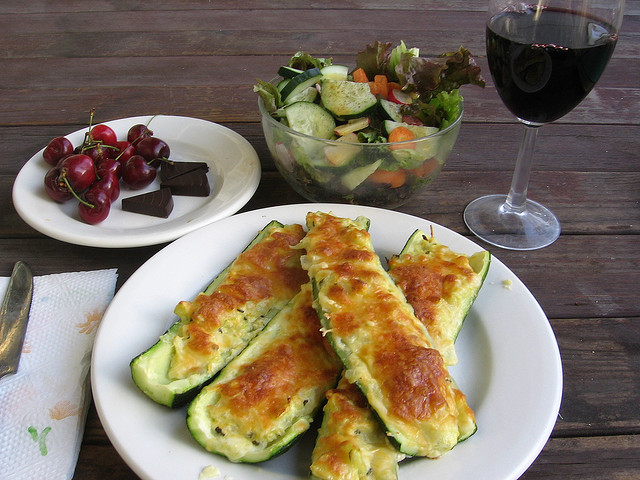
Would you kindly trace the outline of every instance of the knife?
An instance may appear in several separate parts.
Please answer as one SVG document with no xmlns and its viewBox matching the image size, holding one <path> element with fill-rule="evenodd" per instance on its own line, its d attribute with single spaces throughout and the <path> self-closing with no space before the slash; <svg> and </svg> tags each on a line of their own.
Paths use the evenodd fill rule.
<svg viewBox="0 0 640 480">
<path fill-rule="evenodd" d="M 0 377 L 17 372 L 28 321 L 33 291 L 33 278 L 31 270 L 25 262 L 18 261 L 14 267 L 4 299 L 0 308 Z"/>
</svg>

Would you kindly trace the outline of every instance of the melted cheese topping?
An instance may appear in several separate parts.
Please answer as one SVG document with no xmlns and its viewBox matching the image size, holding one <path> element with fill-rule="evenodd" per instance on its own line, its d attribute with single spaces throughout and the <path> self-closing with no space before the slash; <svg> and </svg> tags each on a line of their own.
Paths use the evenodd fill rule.
<svg viewBox="0 0 640 480">
<path fill-rule="evenodd" d="M 325 406 L 323 419 L 312 455 L 311 474 L 314 479 L 331 480 L 357 480 L 366 478 L 372 480 L 391 480 L 397 478 L 397 462 L 404 457 L 390 443 L 384 431 L 368 406 L 367 401 L 357 387 L 346 380 L 343 375 L 336 389 L 327 392 L 327 402 Z"/>
<path fill-rule="evenodd" d="M 282 310 L 255 341 L 221 373 L 220 377 L 205 389 L 207 395 L 217 399 L 206 408 L 216 434 L 221 437 L 219 449 L 232 449 L 235 440 L 236 447 L 244 444 L 246 449 L 263 448 L 280 437 L 299 419 L 307 416 L 310 424 L 312 414 L 318 407 L 326 391 L 335 384 L 342 368 L 342 364 L 320 332 L 320 325 L 317 314 L 312 305 L 312 295 L 310 285 L 305 285 L 289 306 Z M 237 452 L 221 450 L 232 458 Z"/>
<path fill-rule="evenodd" d="M 407 300 L 411 304 L 418 319 L 425 325 L 431 336 L 434 347 L 440 351 L 449 366 L 458 362 L 454 346 L 457 334 L 467 313 L 469 297 L 479 288 L 482 282 L 481 276 L 474 271 L 469 262 L 469 257 L 455 253 L 447 247 L 439 244 L 435 240 L 424 237 L 420 244 L 406 254 L 392 257 L 388 262 L 390 275 L 403 292 Z"/>
<path fill-rule="evenodd" d="M 440 354 L 430 343 L 430 337 L 424 325 L 417 319 L 402 293 L 384 270 L 371 242 L 369 233 L 351 220 L 320 213 L 310 213 L 306 219 L 310 229 L 301 244 L 307 251 L 301 262 L 315 283 L 317 290 L 317 305 L 322 313 L 322 323 L 347 368 L 346 377 L 361 386 L 369 402 L 401 446 L 403 452 L 413 455 L 438 456 L 454 446 L 458 438 L 458 412 L 451 380 Z"/>
<path fill-rule="evenodd" d="M 296 294 L 302 284 L 309 280 L 300 263 L 300 251 L 293 248 L 305 234 L 301 225 L 290 225 L 276 229 L 264 239 L 240 254 L 234 261 L 224 281 L 209 295 L 202 293 L 192 302 L 182 301 L 175 310 L 185 321 L 173 342 L 174 352 L 168 376 L 173 379 L 184 378 L 189 375 L 217 371 L 225 362 L 225 356 L 232 350 L 240 350 L 267 322 L 265 315 L 271 308 L 279 309 Z"/>
</svg>

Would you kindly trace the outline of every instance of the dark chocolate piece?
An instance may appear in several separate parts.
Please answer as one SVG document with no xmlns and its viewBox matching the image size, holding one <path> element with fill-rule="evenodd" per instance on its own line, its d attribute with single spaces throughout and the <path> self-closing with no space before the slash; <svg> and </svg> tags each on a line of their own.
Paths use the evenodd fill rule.
<svg viewBox="0 0 640 480">
<path fill-rule="evenodd" d="M 207 176 L 205 171 L 201 169 L 197 169 L 167 180 L 161 181 L 161 188 L 170 188 L 172 194 L 182 196 L 197 196 L 202 197 L 210 195 L 210 187 Z"/>
<path fill-rule="evenodd" d="M 172 211 L 174 205 L 171 190 L 168 188 L 162 188 L 159 190 L 122 199 L 122 210 L 130 212 L 149 215 L 163 218 L 167 218 Z"/>
<path fill-rule="evenodd" d="M 163 163 L 161 168 L 159 178 L 163 181 L 171 179 L 190 172 L 194 170 L 202 170 L 206 173 L 209 169 L 208 164 L 204 162 L 185 162 L 169 161 Z"/>
</svg>

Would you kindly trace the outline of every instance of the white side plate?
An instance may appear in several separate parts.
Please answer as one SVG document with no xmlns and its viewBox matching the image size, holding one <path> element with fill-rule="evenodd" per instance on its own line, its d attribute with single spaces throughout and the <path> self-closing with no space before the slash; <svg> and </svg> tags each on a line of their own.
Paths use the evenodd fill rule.
<svg viewBox="0 0 640 480">
<path fill-rule="evenodd" d="M 17 176 L 13 188 L 13 203 L 19 215 L 33 228 L 53 238 L 70 243 L 89 246 L 118 248 L 150 245 L 168 242 L 210 223 L 233 214 L 245 205 L 256 191 L 261 175 L 260 162 L 254 149 L 243 137 L 226 127 L 200 119 L 185 117 L 159 115 L 126 118 L 103 123 L 114 129 L 119 139 L 126 139 L 127 130 L 136 123 L 148 124 L 155 136 L 167 142 L 171 150 L 170 158 L 177 161 L 205 161 L 209 166 L 208 176 L 212 191 L 208 197 L 174 196 L 174 210 L 167 219 L 122 211 L 120 199 L 158 189 L 160 183 L 157 179 L 149 186 L 141 190 L 131 190 L 123 186 L 118 200 L 113 204 L 108 218 L 100 224 L 90 225 L 81 221 L 77 213 L 77 201 L 73 200 L 60 205 L 48 197 L 44 189 L 44 176 L 50 167 L 43 159 L 41 150 L 26 163 Z M 87 128 L 65 135 L 75 146 L 81 144 Z"/>
</svg>

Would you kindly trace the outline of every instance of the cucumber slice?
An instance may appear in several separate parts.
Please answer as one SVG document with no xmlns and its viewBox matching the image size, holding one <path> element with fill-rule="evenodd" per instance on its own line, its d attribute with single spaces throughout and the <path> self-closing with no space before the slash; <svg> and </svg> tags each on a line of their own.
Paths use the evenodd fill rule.
<svg viewBox="0 0 640 480">
<path fill-rule="evenodd" d="M 352 190 L 354 189 L 367 179 L 369 176 L 375 172 L 382 162 L 382 160 L 380 159 L 370 164 L 355 168 L 342 176 L 341 180 L 343 184 L 347 189 Z"/>
<path fill-rule="evenodd" d="M 369 85 L 365 83 L 324 79 L 321 85 L 321 99 L 324 107 L 337 117 L 344 118 L 351 118 L 359 116 L 365 116 L 367 112 L 374 108 L 378 103 L 377 97 L 371 93 Z"/>
<path fill-rule="evenodd" d="M 290 79 L 286 78 L 278 82 L 276 86 L 278 90 L 279 91 L 281 92 L 284 87 L 290 82 Z"/>
<path fill-rule="evenodd" d="M 289 97 L 293 98 L 294 97 L 309 87 L 312 87 L 322 79 L 322 74 L 320 68 L 311 68 L 293 77 L 286 86 L 282 89 L 281 94 L 282 99 L 285 103 Z"/>
<path fill-rule="evenodd" d="M 402 126 L 410 130 L 415 135 L 416 139 L 426 137 L 435 134 L 440 130 L 436 127 L 432 127 L 419 125 L 413 125 L 402 122 L 399 122 L 391 120 L 384 120 L 384 128 L 387 134 L 390 134 L 392 130 L 400 126 Z"/>
<path fill-rule="evenodd" d="M 300 74 L 304 72 L 302 70 L 287 66 L 281 66 L 278 70 L 277 74 L 286 79 L 290 79 L 295 77 Z"/>
<path fill-rule="evenodd" d="M 400 104 L 381 98 L 380 101 L 380 106 L 383 113 L 389 119 L 395 122 L 402 122 L 402 113 L 400 112 L 401 106 Z"/>
<path fill-rule="evenodd" d="M 315 103 L 301 101 L 293 103 L 285 108 L 285 115 L 290 128 L 300 133 L 321 138 L 328 139 L 333 137 L 333 131 L 335 127 L 335 121 L 331 114 Z"/>
<path fill-rule="evenodd" d="M 361 151 L 362 147 L 354 144 L 359 142 L 356 133 L 349 133 L 337 139 L 340 144 L 325 146 L 323 150 L 328 163 L 333 167 L 342 167 L 349 164 Z"/>
<path fill-rule="evenodd" d="M 295 95 L 291 95 L 283 102 L 285 106 L 299 101 L 314 102 L 318 95 L 318 91 L 315 86 L 311 86 L 301 91 Z"/>
<path fill-rule="evenodd" d="M 343 65 L 329 65 L 321 69 L 324 79 L 342 80 L 346 80 L 348 76 L 349 68 Z"/>
</svg>

